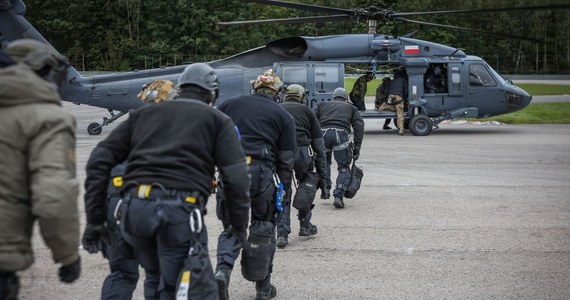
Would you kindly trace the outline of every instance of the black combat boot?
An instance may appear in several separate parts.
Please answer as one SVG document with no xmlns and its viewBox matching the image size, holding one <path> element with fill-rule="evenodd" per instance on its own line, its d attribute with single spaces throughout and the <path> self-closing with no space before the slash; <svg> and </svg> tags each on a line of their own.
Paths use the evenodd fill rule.
<svg viewBox="0 0 570 300">
<path fill-rule="evenodd" d="M 339 198 L 340 197 L 335 197 L 334 200 L 333 205 L 337 208 L 344 208 L 345 205 L 344 204 L 343 199 Z"/>
<path fill-rule="evenodd" d="M 215 278 L 217 282 L 219 293 L 219 299 L 222 300 L 229 300 L 229 283 L 232 269 L 228 266 L 224 264 L 222 264 L 216 268 L 215 277 Z"/>
<path fill-rule="evenodd" d="M 257 281 L 255 285 L 256 287 L 256 295 L 255 300 L 267 300 L 276 297 L 276 287 L 271 284 L 270 281 L 270 276 L 267 277 L 267 278 L 261 281 Z"/>
<path fill-rule="evenodd" d="M 316 235 L 317 233 L 317 226 L 312 224 L 309 220 L 300 220 L 300 225 L 299 236 L 307 236 Z"/>
<path fill-rule="evenodd" d="M 278 229 L 277 232 L 276 246 L 280 248 L 284 248 L 287 246 L 288 242 L 288 233 L 287 231 L 282 229 Z"/>
<path fill-rule="evenodd" d="M 321 191 L 321 199 L 326 200 L 326 199 L 330 199 L 330 190 L 326 189 L 325 189 Z"/>
</svg>

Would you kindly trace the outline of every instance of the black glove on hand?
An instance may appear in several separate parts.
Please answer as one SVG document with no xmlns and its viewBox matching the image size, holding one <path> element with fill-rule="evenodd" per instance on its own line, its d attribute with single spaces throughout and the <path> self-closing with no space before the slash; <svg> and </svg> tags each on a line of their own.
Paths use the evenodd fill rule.
<svg viewBox="0 0 570 300">
<path fill-rule="evenodd" d="M 81 269 L 81 260 L 79 257 L 76 261 L 68 265 L 61 266 L 59 269 L 58 273 L 60 281 L 66 283 L 71 283 L 78 279 L 80 275 Z"/>
<path fill-rule="evenodd" d="M 327 190 L 326 185 L 327 187 L 326 183 L 326 179 L 322 178 L 319 181 L 319 185 L 318 187 L 322 190 L 320 191 L 324 191 Z"/>
<path fill-rule="evenodd" d="M 83 234 L 82 243 L 85 250 L 92 254 L 96 253 L 104 248 L 104 244 L 109 244 L 108 232 L 105 226 L 101 224 L 99 225 L 87 224 Z"/>
<path fill-rule="evenodd" d="M 360 147 L 354 147 L 353 151 L 352 155 L 353 153 L 353 158 L 355 161 L 358 160 L 360 152 Z"/>
</svg>

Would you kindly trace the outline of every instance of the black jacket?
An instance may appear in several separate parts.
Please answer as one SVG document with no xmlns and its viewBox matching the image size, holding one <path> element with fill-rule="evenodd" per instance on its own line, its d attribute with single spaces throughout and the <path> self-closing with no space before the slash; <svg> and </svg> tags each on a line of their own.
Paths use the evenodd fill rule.
<svg viewBox="0 0 570 300">
<path fill-rule="evenodd" d="M 398 95 L 404 98 L 405 99 L 407 95 L 407 82 L 403 75 L 398 75 L 392 80 L 391 81 L 388 90 L 388 94 L 391 95 Z"/>
<path fill-rule="evenodd" d="M 296 150 L 295 127 L 294 121 L 290 114 L 286 111 L 268 95 L 262 94 L 240 96 L 226 100 L 217 108 L 221 111 L 227 114 L 233 121 L 237 127 L 241 136 L 241 141 L 245 154 L 275 164 L 276 170 L 281 180 L 285 185 L 290 187 L 294 160 L 294 154 Z"/>
<path fill-rule="evenodd" d="M 327 101 L 319 103 L 315 109 L 315 114 L 319 120 L 322 128 L 334 128 L 343 129 L 350 133 L 352 128 L 354 131 L 354 143 L 356 147 L 360 148 L 363 139 L 364 127 L 364 122 L 359 112 L 356 107 L 342 100 L 334 100 L 332 101 Z"/>
<path fill-rule="evenodd" d="M 294 117 L 295 123 L 297 146 L 306 146 L 310 145 L 316 154 L 316 162 L 317 171 L 323 180 L 327 178 L 326 167 L 326 160 L 324 144 L 322 133 L 319 121 L 311 109 L 295 100 L 286 100 L 281 106 Z"/>
<path fill-rule="evenodd" d="M 224 179 L 225 193 L 233 193 L 227 197 L 229 207 L 231 224 L 237 227 L 247 225 L 250 207 L 248 170 L 234 125 L 228 117 L 198 100 L 180 99 L 139 108 L 134 112 L 102 141 L 94 149 L 87 164 L 87 175 L 85 183 L 85 204 L 88 223 L 99 224 L 105 220 L 105 205 L 106 190 L 112 168 L 126 160 L 128 164 L 122 180 L 126 183 L 134 181 L 140 184 L 160 183 L 167 188 L 188 191 L 198 191 L 205 197 L 210 195 L 216 165 Z"/>
</svg>

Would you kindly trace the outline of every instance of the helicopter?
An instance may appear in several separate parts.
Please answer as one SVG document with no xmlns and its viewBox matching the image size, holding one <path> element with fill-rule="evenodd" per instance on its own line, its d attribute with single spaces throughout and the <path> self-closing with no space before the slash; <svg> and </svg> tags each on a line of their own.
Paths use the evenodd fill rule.
<svg viewBox="0 0 570 300">
<path fill-rule="evenodd" d="M 501 76 L 481 58 L 469 55 L 456 48 L 407 36 L 399 37 L 371 32 L 367 34 L 346 34 L 312 37 L 297 36 L 278 39 L 261 46 L 208 64 L 216 69 L 220 83 L 219 97 L 215 104 L 220 104 L 228 98 L 251 93 L 251 81 L 266 69 L 273 69 L 286 85 L 295 83 L 304 86 L 308 92 L 306 104 L 311 108 L 323 101 L 331 101 L 333 91 L 338 87 L 344 87 L 345 64 L 369 64 L 373 71 L 389 68 L 404 68 L 407 74 L 408 90 L 407 108 L 405 112 L 406 125 L 415 136 L 428 135 L 442 121 L 456 118 L 493 116 L 516 111 L 528 106 L 532 98 L 529 94 Z M 90 123 L 87 130 L 90 135 L 99 135 L 103 128 L 142 104 L 136 96 L 144 84 L 156 79 L 166 79 L 176 82 L 186 65 L 175 66 L 88 77 L 83 77 L 75 68 L 69 68 L 65 81 L 60 89 L 62 100 L 108 109 L 110 118 L 104 117 L 102 123 Z M 325 16 L 284 19 L 223 22 L 219 25 L 320 22 L 343 20 L 368 19 L 371 28 L 375 28 L 378 21 L 395 20 L 469 31 L 482 32 L 478 30 L 413 20 L 404 17 L 424 14 L 453 13 L 570 8 L 568 4 L 475 10 L 399 13 L 386 10 L 370 9 L 344 9 L 283 1 L 249 0 L 253 2 L 330 14 Z M 2 44 L 21 38 L 30 38 L 50 44 L 24 17 L 26 7 L 22 0 L 10 0 L 8 7 L 0 10 L 0 31 Z M 445 70 L 445 88 L 437 92 L 428 92 L 424 86 L 426 72 L 437 66 Z M 395 113 L 369 109 L 360 113 L 365 118 L 395 118 Z M 534 40 L 529 38 L 506 34 L 490 33 L 498 36 Z"/>
</svg>

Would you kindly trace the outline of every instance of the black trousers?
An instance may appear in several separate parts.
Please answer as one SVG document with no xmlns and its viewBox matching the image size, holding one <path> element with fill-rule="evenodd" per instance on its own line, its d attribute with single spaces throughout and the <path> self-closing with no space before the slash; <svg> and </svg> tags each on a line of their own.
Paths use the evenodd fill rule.
<svg viewBox="0 0 570 300">
<path fill-rule="evenodd" d="M 151 191 L 150 197 L 143 199 L 133 196 L 127 195 L 122 206 L 121 229 L 125 241 L 134 248 L 135 257 L 145 270 L 146 274 L 159 274 L 159 284 L 157 289 L 160 299 L 174 299 L 177 281 L 180 272 L 187 257 L 191 243 L 199 242 L 207 252 L 207 232 L 204 224 L 197 240 L 191 240 L 193 236 L 189 222 L 191 213 L 199 206 L 185 202 L 183 198 L 155 197 Z"/>
<path fill-rule="evenodd" d="M 275 201 L 275 194 L 276 190 L 273 179 L 273 166 L 268 163 L 254 161 L 250 166 L 249 171 L 251 178 L 251 182 L 250 193 L 252 201 L 251 206 L 251 221 L 268 221 L 274 223 L 276 214 Z M 241 251 L 242 246 L 237 237 L 232 234 L 228 214 L 225 210 L 223 191 L 223 185 L 219 190 L 216 196 L 217 202 L 217 208 L 216 210 L 218 218 L 222 221 L 224 229 L 218 238 L 217 255 L 217 266 L 224 264 L 232 268 Z M 276 245 L 275 234 L 273 234 L 272 242 L 274 246 Z M 273 261 L 274 251 L 270 260 Z"/>
<path fill-rule="evenodd" d="M 103 250 L 104 256 L 108 259 L 111 273 L 104 280 L 101 293 L 101 300 L 111 299 L 116 300 L 130 300 L 135 289 L 139 278 L 138 262 L 134 257 L 133 248 L 124 241 L 115 217 L 115 211 L 121 198 L 118 194 L 109 197 L 107 204 L 107 227 L 110 239 L 110 244 L 105 246 Z M 153 299 L 157 298 L 156 291 L 158 287 L 158 274 L 150 274 L 147 278 L 148 284 L 145 280 L 145 290 L 144 294 L 146 299 Z"/>
<path fill-rule="evenodd" d="M 345 190 L 346 190 L 351 178 L 350 167 L 352 160 L 352 146 L 348 144 L 349 140 L 349 136 L 347 131 L 330 128 L 327 131 L 323 130 L 323 136 L 326 150 L 327 168 L 327 174 L 330 179 L 331 177 L 331 168 L 333 155 L 337 165 L 338 175 L 336 181 L 336 186 L 333 192 L 333 197 L 343 199 Z M 330 190 L 330 187 L 326 188 Z"/>
<path fill-rule="evenodd" d="M 20 285 L 18 276 L 13 272 L 0 272 L 0 300 L 17 300 L 19 292 Z"/>
<path fill-rule="evenodd" d="M 310 154 L 309 146 L 298 146 L 296 151 L 294 165 L 295 179 L 299 183 L 303 182 L 306 176 L 307 172 L 313 171 L 314 167 L 314 156 Z M 277 232 L 285 231 L 287 234 L 291 232 L 290 223 L 291 225 L 291 216 L 290 218 L 293 195 L 287 195 L 287 201 L 283 204 L 284 209 L 283 212 L 278 215 L 276 220 L 277 226 Z M 301 219 L 310 220 L 311 218 L 311 210 L 305 211 L 299 211 L 298 218 L 300 221 Z"/>
</svg>

